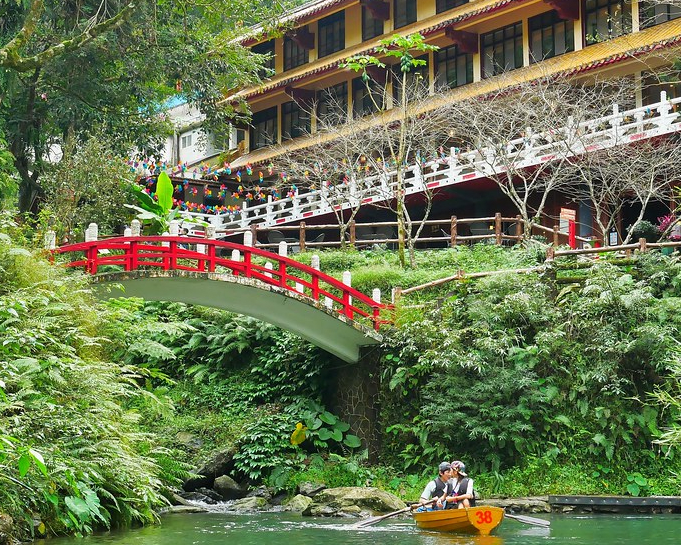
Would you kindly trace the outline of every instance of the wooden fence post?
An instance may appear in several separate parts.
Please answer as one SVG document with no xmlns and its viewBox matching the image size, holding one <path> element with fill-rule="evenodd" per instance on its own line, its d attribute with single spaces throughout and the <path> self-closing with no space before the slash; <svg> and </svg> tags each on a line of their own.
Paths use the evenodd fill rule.
<svg viewBox="0 0 681 545">
<path fill-rule="evenodd" d="M 351 220 L 350 225 L 349 223 L 349 228 L 350 244 L 354 247 L 356 239 L 356 224 L 354 220 Z"/>
<path fill-rule="evenodd" d="M 495 215 L 495 227 L 494 225 L 495 233 L 495 242 L 498 247 L 502 244 L 502 224 L 501 217 L 502 219 L 501 213 L 496 212 Z"/>
<path fill-rule="evenodd" d="M 647 251 L 647 241 L 645 238 L 641 238 L 639 239 L 640 251 L 642 253 L 646 253 Z"/>
<path fill-rule="evenodd" d="M 521 215 L 517 215 L 516 218 L 516 235 L 517 243 L 520 243 L 523 238 L 524 234 L 524 226 Z"/>
<path fill-rule="evenodd" d="M 454 248 L 457 244 L 457 217 L 452 215 L 451 219 L 450 232 L 450 247 Z"/>
<path fill-rule="evenodd" d="M 253 248 L 258 246 L 257 231 L 257 225 L 258 224 L 254 223 L 250 225 L 250 230 L 252 237 L 252 244 Z"/>
<path fill-rule="evenodd" d="M 306 248 L 305 249 L 306 231 L 306 225 L 304 221 L 300 222 L 299 235 L 299 249 L 300 253 L 305 252 Z"/>
<path fill-rule="evenodd" d="M 559 245 L 559 236 L 560 230 L 559 232 L 560 226 L 558 225 L 554 225 L 553 230 L 553 246 L 556 247 Z"/>
</svg>

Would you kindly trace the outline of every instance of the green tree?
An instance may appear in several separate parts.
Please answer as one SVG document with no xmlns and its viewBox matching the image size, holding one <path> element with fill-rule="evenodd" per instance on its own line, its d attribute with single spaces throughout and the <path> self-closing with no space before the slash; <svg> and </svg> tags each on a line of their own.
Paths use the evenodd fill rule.
<svg viewBox="0 0 681 545">
<path fill-rule="evenodd" d="M 414 57 L 439 48 L 426 43 L 422 35 L 416 33 L 406 36 L 395 35 L 382 40 L 376 50 L 378 56 L 366 55 L 357 55 L 348 59 L 341 65 L 361 74 L 369 96 L 373 102 L 375 110 L 381 114 L 392 108 L 392 96 L 385 92 L 376 94 L 369 72 L 371 68 L 386 68 L 386 64 L 380 59 L 396 59 L 399 63 L 400 75 L 396 83 L 399 94 L 398 103 L 394 109 L 396 113 L 394 120 L 385 120 L 383 124 L 383 144 L 387 150 L 387 163 L 396 169 L 396 184 L 393 196 L 396 203 L 396 215 L 398 227 L 398 252 L 400 263 L 404 268 L 406 263 L 405 250 L 407 238 L 411 239 L 411 221 L 405 202 L 405 193 L 404 182 L 408 159 L 414 159 L 421 143 L 416 141 L 415 134 L 410 128 L 416 124 L 423 124 L 421 120 L 415 118 L 416 112 L 410 103 L 410 98 L 414 97 L 414 86 L 418 95 L 418 77 L 415 81 L 410 79 L 410 74 L 417 68 L 425 65 L 427 61 Z M 393 132 L 390 121 L 397 121 L 397 131 Z M 366 149 L 366 156 L 371 156 L 376 150 Z M 414 263 L 413 246 L 410 262 Z M 422 136 L 422 131 L 415 133 Z M 384 150 L 377 150 L 381 155 Z M 432 112 L 433 118 L 438 117 Z"/>
<path fill-rule="evenodd" d="M 160 109 L 166 99 L 179 93 L 206 115 L 206 126 L 217 135 L 224 134 L 229 119 L 242 109 L 220 103 L 224 91 L 257 81 L 262 58 L 241 47 L 236 38 L 244 33 L 245 13 L 254 20 L 270 20 L 274 7 L 251 0 L 143 0 L 127 2 L 91 0 L 64 3 L 59 0 L 0 1 L 0 116 L 6 120 L 6 136 L 21 180 L 19 202 L 21 211 L 34 209 L 43 193 L 42 178 L 56 146 L 62 145 L 71 132 L 79 140 L 98 127 L 107 134 L 109 145 L 124 155 L 134 148 L 143 154 L 157 152 L 170 128 Z"/>
</svg>

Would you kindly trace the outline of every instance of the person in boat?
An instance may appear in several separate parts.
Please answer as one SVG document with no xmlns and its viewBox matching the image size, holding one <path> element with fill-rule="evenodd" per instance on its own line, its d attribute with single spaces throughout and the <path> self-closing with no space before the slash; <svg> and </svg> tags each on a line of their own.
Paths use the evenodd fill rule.
<svg viewBox="0 0 681 545">
<path fill-rule="evenodd" d="M 447 495 L 445 504 L 447 509 L 456 508 L 466 508 L 475 506 L 474 481 L 467 475 L 465 465 L 460 461 L 455 461 L 450 464 L 452 476 L 450 482 L 452 493 Z"/>
<path fill-rule="evenodd" d="M 453 491 L 450 481 L 451 477 L 451 465 L 447 462 L 441 462 L 438 469 L 439 473 L 437 478 L 429 482 L 421 495 L 419 503 L 412 506 L 412 509 L 418 508 L 419 511 L 427 510 L 424 504 L 430 502 L 433 498 L 437 498 L 437 502 L 428 504 L 428 509 L 432 509 L 436 510 L 444 508 L 445 498 L 452 495 Z"/>
</svg>

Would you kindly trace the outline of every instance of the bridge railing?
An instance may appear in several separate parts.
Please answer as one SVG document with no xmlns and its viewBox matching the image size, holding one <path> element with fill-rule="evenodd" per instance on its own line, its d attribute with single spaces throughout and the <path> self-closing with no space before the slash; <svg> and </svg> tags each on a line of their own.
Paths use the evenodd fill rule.
<svg viewBox="0 0 681 545">
<path fill-rule="evenodd" d="M 343 282 L 318 270 L 318 257 L 311 267 L 281 255 L 274 254 L 266 250 L 229 242 L 210 239 L 194 239 L 177 236 L 127 236 L 72 244 L 52 249 L 53 254 L 67 256 L 70 260 L 63 265 L 73 268 L 81 268 L 92 275 L 102 272 L 148 270 L 176 270 L 205 273 L 227 272 L 232 275 L 256 280 L 320 302 L 327 308 L 335 311 L 351 320 L 367 319 L 376 331 L 384 324 L 392 322 L 392 305 L 381 303 L 380 290 L 375 289 L 372 298 L 351 287 L 349 272 L 345 272 Z"/>
</svg>

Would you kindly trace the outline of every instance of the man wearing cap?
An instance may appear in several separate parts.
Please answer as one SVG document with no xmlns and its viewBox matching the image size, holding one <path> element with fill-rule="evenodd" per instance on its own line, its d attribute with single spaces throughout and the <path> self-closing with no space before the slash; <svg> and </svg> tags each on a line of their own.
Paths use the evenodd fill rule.
<svg viewBox="0 0 681 545">
<path fill-rule="evenodd" d="M 443 509 L 443 499 L 453 493 L 450 481 L 451 473 L 451 465 L 447 462 L 442 462 L 439 466 L 439 476 L 435 479 L 427 484 L 420 498 L 420 502 L 415 506 L 422 506 L 426 503 L 432 503 L 429 501 L 436 497 L 438 499 L 432 509 Z"/>
<path fill-rule="evenodd" d="M 467 508 L 475 505 L 475 496 L 473 488 L 473 479 L 468 478 L 465 465 L 460 461 L 455 461 L 450 464 L 452 476 L 451 484 L 452 494 L 448 494 L 446 500 L 447 508 Z"/>
</svg>

